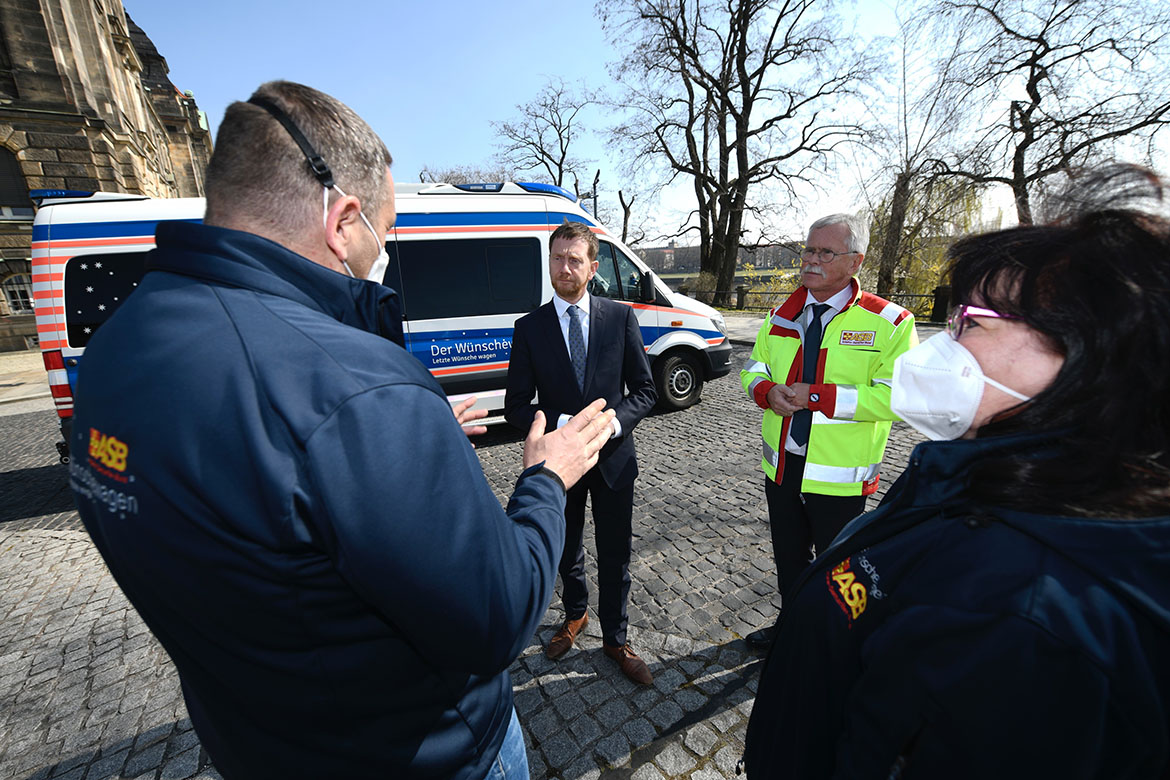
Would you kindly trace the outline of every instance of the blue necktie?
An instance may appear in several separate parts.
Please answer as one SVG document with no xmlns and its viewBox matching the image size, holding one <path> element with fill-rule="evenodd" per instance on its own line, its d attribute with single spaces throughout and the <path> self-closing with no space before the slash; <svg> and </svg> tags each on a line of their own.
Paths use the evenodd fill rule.
<svg viewBox="0 0 1170 780">
<path fill-rule="evenodd" d="M 571 305 L 568 309 L 569 319 L 569 329 L 568 327 L 570 355 L 578 387 L 583 391 L 586 365 L 586 349 L 579 317 L 582 311 L 575 305 Z"/>
<path fill-rule="evenodd" d="M 812 317 L 805 331 L 803 347 L 803 358 L 801 382 L 813 384 L 818 360 L 823 329 L 821 319 L 825 311 L 830 308 L 828 304 L 815 304 L 812 308 Z M 812 411 L 806 409 L 796 412 L 793 416 L 791 435 L 794 442 L 800 446 L 806 445 L 810 435 Z"/>
</svg>

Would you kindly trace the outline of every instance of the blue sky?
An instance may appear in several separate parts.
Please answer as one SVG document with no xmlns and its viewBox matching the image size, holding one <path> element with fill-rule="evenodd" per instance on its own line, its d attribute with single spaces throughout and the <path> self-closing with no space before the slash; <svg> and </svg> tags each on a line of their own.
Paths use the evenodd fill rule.
<svg viewBox="0 0 1170 780">
<path fill-rule="evenodd" d="M 171 80 L 182 90 L 191 90 L 215 130 L 228 103 L 247 98 L 257 85 L 276 78 L 302 82 L 331 94 L 351 106 L 382 136 L 395 159 L 395 177 L 414 182 L 422 166 L 487 165 L 497 148 L 490 122 L 516 117 L 515 105 L 533 100 L 549 75 L 600 86 L 605 78 L 605 63 L 614 58 L 589 2 L 570 0 L 554 3 L 523 0 L 490 3 L 461 0 L 401 1 L 346 0 L 332 3 L 319 0 L 204 0 L 195 4 L 158 0 L 123 0 L 127 12 L 151 38 L 169 66 Z M 602 158 L 603 145 L 591 139 L 587 157 Z"/>
<path fill-rule="evenodd" d="M 393 171 L 398 181 L 417 181 L 421 168 L 489 167 L 499 143 L 490 123 L 517 118 L 517 105 L 532 101 L 551 77 L 600 89 L 610 83 L 606 67 L 621 55 L 608 41 L 594 12 L 594 0 L 474 2 L 467 0 L 346 0 L 332 4 L 318 0 L 203 0 L 195 5 L 162 0 L 122 0 L 126 11 L 151 39 L 167 61 L 172 82 L 181 90 L 191 90 L 214 131 L 231 101 L 246 99 L 259 84 L 277 78 L 307 83 L 342 100 L 364 117 L 385 141 L 395 160 Z M 616 190 L 629 184 L 619 180 L 618 160 L 607 157 L 605 138 L 590 133 L 575 156 L 592 160 L 580 189 L 589 189 L 594 170 L 601 169 L 601 210 L 620 216 Z M 694 206 L 693 191 L 681 185 L 663 192 L 657 203 L 640 202 L 641 217 L 665 233 L 673 232 Z M 604 131 L 611 118 L 595 108 L 584 117 L 588 130 Z M 800 234 L 807 216 L 792 210 L 788 230 Z M 858 207 L 850 195 L 830 208 L 836 211 Z M 885 0 L 860 0 L 859 8 L 885 8 Z M 801 203 L 811 211 L 824 210 L 812 196 Z"/>
<path fill-rule="evenodd" d="M 229 102 L 246 99 L 258 84 L 274 79 L 288 79 L 311 85 L 341 99 L 363 116 L 385 141 L 395 159 L 394 174 L 399 181 L 417 181 L 421 168 L 489 167 L 498 142 L 490 123 L 518 117 L 516 105 L 532 101 L 550 77 L 601 87 L 608 85 L 607 66 L 623 54 L 608 42 L 594 13 L 594 0 L 476 2 L 472 0 L 206 0 L 194 4 L 163 0 L 122 0 L 127 12 L 148 34 L 169 64 L 171 80 L 182 90 L 191 90 L 214 131 Z M 820 193 L 808 191 L 777 227 L 798 235 L 809 219 L 831 211 L 854 210 L 862 204 L 846 171 Z M 629 185 L 618 180 L 617 160 L 608 158 L 603 137 L 588 135 L 577 155 L 593 160 L 581 189 L 589 188 L 593 169 L 601 168 L 602 207 L 618 213 L 616 189 Z M 841 8 L 863 37 L 893 32 L 892 0 L 858 0 Z M 693 193 L 678 185 L 648 209 L 661 228 L 672 229 L 693 206 Z M 584 117 L 589 129 L 604 131 L 609 118 L 596 109 Z M 990 200 L 1008 202 L 1002 192 Z"/>
</svg>

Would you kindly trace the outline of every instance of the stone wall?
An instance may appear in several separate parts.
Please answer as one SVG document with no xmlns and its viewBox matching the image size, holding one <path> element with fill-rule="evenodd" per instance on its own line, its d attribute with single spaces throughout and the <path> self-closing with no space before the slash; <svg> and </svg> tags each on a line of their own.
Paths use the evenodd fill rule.
<svg viewBox="0 0 1170 780">
<path fill-rule="evenodd" d="M 192 94 L 179 91 L 169 80 L 166 62 L 144 31 L 127 16 L 120 0 L 0 0 L 0 144 L 16 156 L 28 190 L 57 188 L 137 193 L 157 197 L 202 197 L 204 173 L 211 151 L 211 136 Z M 0 219 L 0 261 L 0 281 L 15 273 L 31 273 L 31 218 L 7 217 Z M 8 312 L 0 300 L 0 319 Z"/>
<path fill-rule="evenodd" d="M 0 352 L 21 351 L 34 347 L 36 343 L 36 329 L 33 315 L 14 315 L 0 318 Z"/>
</svg>

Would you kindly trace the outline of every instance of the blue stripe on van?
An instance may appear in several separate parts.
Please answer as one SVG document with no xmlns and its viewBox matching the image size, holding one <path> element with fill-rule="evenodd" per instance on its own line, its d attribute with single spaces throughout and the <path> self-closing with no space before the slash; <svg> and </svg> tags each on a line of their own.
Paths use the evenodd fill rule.
<svg viewBox="0 0 1170 780">
<path fill-rule="evenodd" d="M 496 225 L 530 225 L 537 224 L 560 225 L 564 220 L 582 222 L 588 225 L 596 224 L 581 215 L 561 212 L 554 212 L 532 211 L 534 212 L 467 212 L 445 213 L 399 213 L 394 227 L 410 228 L 417 227 L 489 226 Z"/>
<path fill-rule="evenodd" d="M 49 225 L 33 225 L 32 241 L 47 241 L 51 230 L 53 240 L 61 240 L 124 237 L 154 236 L 158 220 L 81 223 L 64 223 Z M 190 219 L 186 220 L 172 220 L 200 224 L 202 219 Z"/>
<path fill-rule="evenodd" d="M 444 331 L 419 331 L 406 334 L 406 349 L 427 368 L 432 370 L 475 366 L 484 363 L 496 363 L 510 360 L 513 328 L 497 328 L 493 329 L 468 329 Z M 649 345 L 662 336 L 686 330 L 694 333 L 705 340 L 723 337 L 718 331 L 654 326 L 640 326 L 644 344 Z"/>
<path fill-rule="evenodd" d="M 407 350 L 427 368 L 433 370 L 472 367 L 482 363 L 507 362 L 510 358 L 513 328 L 496 329 L 467 329 L 447 331 L 424 331 L 408 333 L 405 337 Z"/>
<path fill-rule="evenodd" d="M 705 340 L 720 338 L 724 335 L 716 330 L 700 330 L 696 328 L 673 327 L 643 326 L 639 330 L 641 330 L 644 343 L 648 346 L 661 337 L 673 333 L 688 331 L 693 333 Z"/>
</svg>

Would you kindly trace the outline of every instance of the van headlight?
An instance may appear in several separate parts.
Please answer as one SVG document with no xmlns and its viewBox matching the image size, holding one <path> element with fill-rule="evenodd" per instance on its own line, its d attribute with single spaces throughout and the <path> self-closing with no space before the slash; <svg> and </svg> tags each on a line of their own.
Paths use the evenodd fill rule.
<svg viewBox="0 0 1170 780">
<path fill-rule="evenodd" d="M 725 323 L 724 316 L 716 314 L 712 319 L 712 320 L 719 332 L 723 334 L 726 338 L 728 334 Z"/>
</svg>

